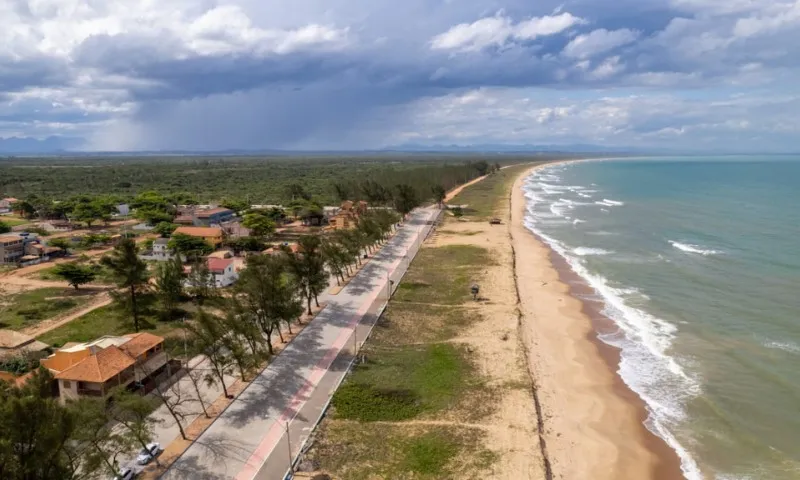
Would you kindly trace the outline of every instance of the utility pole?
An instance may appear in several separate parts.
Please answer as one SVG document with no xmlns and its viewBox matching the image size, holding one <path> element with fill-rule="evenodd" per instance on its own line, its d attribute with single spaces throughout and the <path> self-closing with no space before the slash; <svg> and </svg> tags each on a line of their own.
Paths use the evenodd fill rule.
<svg viewBox="0 0 800 480">
<path fill-rule="evenodd" d="M 293 468 L 292 453 L 291 442 L 290 438 L 289 423 L 285 421 L 283 425 L 285 430 L 287 438 L 288 452 L 288 462 L 289 466 L 288 470 L 292 475 L 294 472 Z"/>
</svg>

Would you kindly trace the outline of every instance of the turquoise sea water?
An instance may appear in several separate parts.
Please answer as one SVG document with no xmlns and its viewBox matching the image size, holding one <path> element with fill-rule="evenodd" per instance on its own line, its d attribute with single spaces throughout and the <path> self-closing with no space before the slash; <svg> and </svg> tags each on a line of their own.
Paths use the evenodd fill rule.
<svg viewBox="0 0 800 480">
<path fill-rule="evenodd" d="M 649 406 L 648 428 L 668 442 L 679 454 L 685 476 L 690 479 L 800 479 L 800 157 L 710 157 L 698 158 L 640 159 L 592 161 L 558 165 L 537 171 L 524 184 L 528 202 L 527 225 L 567 259 L 573 269 L 597 290 L 618 330 L 602 336 L 603 340 L 622 349 L 620 376 Z"/>
</svg>

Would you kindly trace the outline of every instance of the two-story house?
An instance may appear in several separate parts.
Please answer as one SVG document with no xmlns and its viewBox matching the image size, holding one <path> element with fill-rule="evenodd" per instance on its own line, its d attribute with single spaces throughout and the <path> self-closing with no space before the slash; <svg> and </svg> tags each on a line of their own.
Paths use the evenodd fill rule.
<svg viewBox="0 0 800 480">
<path fill-rule="evenodd" d="M 210 257 L 206 259 L 209 271 L 213 277 L 215 286 L 219 288 L 229 286 L 236 282 L 238 278 L 238 274 L 235 270 L 234 265 L 234 260 L 231 258 L 216 258 Z"/>
<path fill-rule="evenodd" d="M 105 336 L 88 343 L 68 345 L 41 361 L 41 365 L 49 369 L 58 383 L 59 396 L 62 402 L 86 396 L 106 396 L 114 387 L 127 386 L 134 382 L 141 382 L 159 374 L 167 364 L 168 359 L 163 347 L 164 339 L 146 332 L 140 332 L 119 337 Z"/>
<path fill-rule="evenodd" d="M 355 228 L 358 222 L 358 218 L 366 213 L 368 208 L 367 202 L 361 201 L 355 203 L 351 201 L 345 201 L 342 204 L 338 212 L 332 217 L 328 219 L 330 226 L 335 229 L 348 229 Z"/>
<path fill-rule="evenodd" d="M 168 247 L 169 239 L 167 238 L 157 238 L 152 245 L 152 250 L 144 252 L 138 256 L 145 260 L 166 261 L 171 259 L 175 256 Z"/>
<path fill-rule="evenodd" d="M 24 254 L 24 240 L 21 236 L 15 235 L 0 235 L 0 264 L 14 264 L 19 263 Z"/>
</svg>

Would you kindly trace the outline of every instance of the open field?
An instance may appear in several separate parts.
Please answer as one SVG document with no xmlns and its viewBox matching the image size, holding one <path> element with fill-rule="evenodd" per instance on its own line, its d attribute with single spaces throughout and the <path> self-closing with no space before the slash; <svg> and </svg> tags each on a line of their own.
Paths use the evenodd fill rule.
<svg viewBox="0 0 800 480">
<path fill-rule="evenodd" d="M 465 216 L 472 220 L 485 220 L 496 215 L 499 209 L 507 208 L 502 204 L 507 201 L 507 192 L 514 180 L 524 171 L 537 163 L 528 163 L 521 165 L 517 165 L 502 169 L 498 173 L 491 174 L 494 178 L 479 182 L 465 189 L 447 203 L 451 205 L 467 205 L 463 212 Z"/>
<path fill-rule="evenodd" d="M 474 478 L 545 479 L 536 430 L 537 421 L 532 396 L 532 385 L 525 366 L 525 356 L 518 338 L 511 254 L 506 230 L 483 221 L 450 218 L 424 245 L 364 347 L 366 362 L 359 364 L 333 397 L 332 406 L 307 457 L 318 470 L 345 479 L 469 479 Z M 515 175 L 494 174 L 460 193 L 473 201 L 483 215 L 508 215 L 508 192 Z M 476 302 L 469 291 L 472 283 L 479 283 L 482 289 Z M 479 194 L 470 190 L 482 185 Z"/>
<path fill-rule="evenodd" d="M 121 309 L 114 304 L 110 304 L 96 309 L 74 320 L 39 337 L 38 340 L 54 346 L 60 346 L 68 342 L 84 342 L 92 340 L 104 335 L 119 335 L 134 332 L 132 323 Z M 180 336 L 182 332 L 180 320 L 166 321 L 161 321 L 153 315 L 144 315 L 142 319 L 142 330 L 161 336 Z M 186 318 L 191 318 L 189 313 Z"/>
<path fill-rule="evenodd" d="M 39 288 L 8 295 L 0 299 L 0 328 L 6 328 L 14 330 L 19 330 L 34 325 L 40 321 L 80 307 L 88 301 L 90 292 L 78 291 L 71 288 Z"/>
<path fill-rule="evenodd" d="M 31 221 L 20 217 L 16 215 L 0 215 L 0 221 L 12 227 L 26 224 L 31 223 Z"/>
</svg>

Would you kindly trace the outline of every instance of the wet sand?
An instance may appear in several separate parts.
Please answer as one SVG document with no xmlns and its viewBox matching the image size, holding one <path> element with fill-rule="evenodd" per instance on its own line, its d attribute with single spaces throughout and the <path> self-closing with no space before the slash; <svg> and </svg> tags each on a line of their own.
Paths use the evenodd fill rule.
<svg viewBox="0 0 800 480">
<path fill-rule="evenodd" d="M 631 480 L 648 479 L 683 479 L 678 456 L 662 439 L 648 431 L 644 425 L 647 414 L 645 403 L 626 386 L 617 373 L 620 357 L 619 350 L 598 340 L 597 332 L 617 330 L 614 323 L 602 314 L 602 302 L 592 299 L 596 292 L 568 267 L 567 262 L 523 226 L 526 199 L 521 189 L 524 179 L 531 173 L 529 169 L 516 180 L 511 193 L 511 219 L 509 226 L 515 257 L 515 270 L 520 300 L 520 332 L 528 357 L 528 366 L 535 382 L 544 428 L 545 451 L 551 467 L 553 478 L 582 480 L 587 479 Z"/>
</svg>

